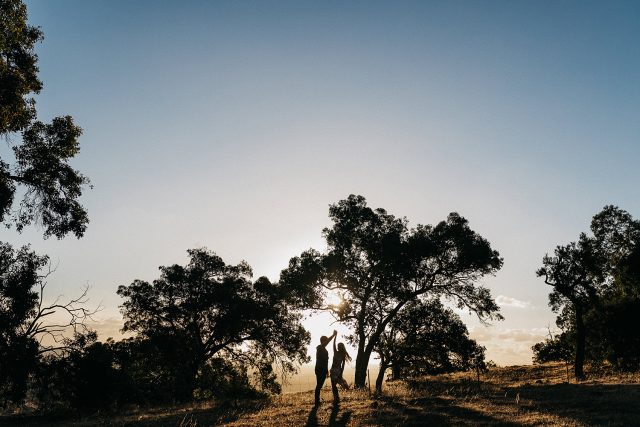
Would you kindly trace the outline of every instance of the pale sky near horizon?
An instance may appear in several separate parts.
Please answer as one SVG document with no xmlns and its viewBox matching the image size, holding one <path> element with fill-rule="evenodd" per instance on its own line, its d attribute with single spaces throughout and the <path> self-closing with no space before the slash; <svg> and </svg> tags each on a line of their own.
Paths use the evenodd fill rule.
<svg viewBox="0 0 640 427">
<path fill-rule="evenodd" d="M 119 325 L 117 286 L 137 279 L 154 280 L 158 266 L 186 262 L 188 248 L 206 246 L 231 263 L 247 260 L 257 275 L 276 279 L 291 257 L 310 247 L 324 249 L 321 230 L 329 224 L 328 205 L 353 194 L 365 195 L 371 207 L 381 207 L 416 224 L 436 223 L 456 210 L 504 256 L 504 269 L 484 281 L 501 305 L 505 320 L 485 328 L 463 313 L 474 338 L 487 347 L 488 357 L 500 364 L 531 363 L 531 345 L 544 338 L 555 317 L 547 306 L 548 287 L 534 275 L 544 254 L 586 232 L 592 216 L 607 204 L 615 204 L 640 218 L 640 2 L 517 1 L 330 2 L 27 1 L 31 24 L 42 27 L 46 40 L 37 48 L 44 88 L 37 102 L 41 119 L 70 113 L 84 130 L 81 152 L 72 164 L 90 177 L 95 187 L 82 197 L 91 221 L 83 239 L 42 240 L 42 230 L 32 227 L 21 235 L 2 229 L 0 239 L 18 245 L 28 241 L 38 253 L 49 254 L 58 267 L 49 282 L 49 295 L 72 295 L 88 283 L 92 301 L 105 307 L 100 316 L 102 334 L 114 335 Z M 334 329 L 324 318 L 309 318 L 313 349 L 320 335 Z"/>
</svg>

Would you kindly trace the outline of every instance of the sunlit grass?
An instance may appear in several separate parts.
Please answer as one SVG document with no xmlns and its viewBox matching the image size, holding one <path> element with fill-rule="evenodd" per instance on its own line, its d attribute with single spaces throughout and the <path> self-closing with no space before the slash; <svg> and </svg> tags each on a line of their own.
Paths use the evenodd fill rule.
<svg viewBox="0 0 640 427">
<path fill-rule="evenodd" d="M 538 366 L 519 366 L 494 369 L 483 375 L 479 384 L 471 373 L 463 373 L 426 377 L 406 382 L 402 381 L 386 383 L 383 396 L 376 396 L 366 391 L 342 392 L 342 401 L 338 409 L 329 402 L 331 396 L 328 390 L 323 391 L 326 402 L 315 410 L 312 404 L 312 396 L 310 392 L 285 395 L 274 400 L 272 404 L 250 414 L 245 414 L 229 426 L 324 425 L 376 426 L 409 425 L 510 425 L 547 425 L 570 426 L 603 425 L 640 425 L 640 411 L 637 404 L 640 399 L 640 374 L 616 374 L 609 370 L 591 370 L 591 380 L 577 384 L 562 363 Z"/>
<path fill-rule="evenodd" d="M 327 384 L 322 394 L 323 404 L 318 407 L 313 407 L 313 391 L 293 393 L 260 400 L 215 400 L 196 404 L 148 408 L 130 408 L 126 413 L 110 414 L 97 414 L 90 417 L 60 420 L 55 422 L 50 418 L 25 417 L 0 419 L 0 425 L 61 425 L 82 426 L 107 425 L 179 426 L 188 427 L 220 425 L 237 426 L 389 426 L 402 425 L 413 426 L 430 425 L 474 426 L 481 425 L 524 426 L 536 425 L 577 426 L 605 425 L 618 426 L 640 425 L 640 373 L 618 373 L 607 367 L 588 369 L 588 380 L 578 383 L 562 363 L 536 366 L 516 366 L 492 369 L 476 381 L 475 374 L 463 373 L 425 377 L 408 381 L 385 382 L 383 395 L 377 396 L 368 390 L 341 391 L 341 403 L 338 408 L 331 404 L 331 392 Z"/>
</svg>

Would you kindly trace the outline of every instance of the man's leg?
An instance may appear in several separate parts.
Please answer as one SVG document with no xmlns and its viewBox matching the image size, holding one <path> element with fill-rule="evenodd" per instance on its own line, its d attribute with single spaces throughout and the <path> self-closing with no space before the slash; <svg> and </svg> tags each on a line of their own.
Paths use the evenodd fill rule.
<svg viewBox="0 0 640 427">
<path fill-rule="evenodd" d="M 320 404 L 320 393 L 326 378 L 326 372 L 320 372 L 316 371 L 316 376 L 317 382 L 315 390 L 315 404 Z"/>
</svg>

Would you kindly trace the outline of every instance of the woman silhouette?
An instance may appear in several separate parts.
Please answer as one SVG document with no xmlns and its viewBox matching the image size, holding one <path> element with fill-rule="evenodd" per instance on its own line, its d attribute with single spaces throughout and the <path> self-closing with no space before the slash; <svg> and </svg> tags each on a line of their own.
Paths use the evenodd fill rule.
<svg viewBox="0 0 640 427">
<path fill-rule="evenodd" d="M 346 362 L 350 362 L 352 360 L 343 343 L 339 343 L 336 349 L 336 344 L 334 339 L 333 344 L 333 348 L 334 354 L 332 364 L 330 371 L 330 375 L 332 390 L 334 398 L 334 404 L 338 404 L 340 400 L 337 385 L 341 385 L 345 389 L 349 389 L 349 384 L 343 379 L 343 373 Z M 338 332 L 334 331 L 334 336 Z"/>
</svg>

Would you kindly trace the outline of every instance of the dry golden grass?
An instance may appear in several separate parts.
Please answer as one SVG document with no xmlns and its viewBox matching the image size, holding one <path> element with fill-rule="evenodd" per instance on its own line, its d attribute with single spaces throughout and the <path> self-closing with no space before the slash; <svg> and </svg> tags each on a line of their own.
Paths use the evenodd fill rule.
<svg viewBox="0 0 640 427">
<path fill-rule="evenodd" d="M 593 425 L 622 426 L 640 425 L 640 374 L 620 374 L 605 368 L 587 370 L 589 380 L 577 383 L 573 377 L 568 378 L 565 366 L 558 363 L 539 366 L 516 366 L 492 369 L 482 376 L 479 384 L 471 373 L 434 376 L 403 382 L 387 382 L 382 396 L 371 395 L 368 391 L 355 391 L 341 392 L 342 401 L 339 407 L 332 406 L 330 389 L 323 390 L 324 403 L 318 407 L 313 407 L 313 391 L 282 395 L 266 401 L 215 401 L 204 404 L 168 407 L 77 419 L 55 420 L 30 417 L 24 418 L 0 418 L 0 425 L 7 420 L 13 424 L 90 426 L 101 425 L 121 426 L 130 425 L 198 427 L 215 425 L 238 426 L 399 426 L 467 426 L 488 425 L 511 426 L 549 425 L 566 426 L 589 426 Z"/>
<path fill-rule="evenodd" d="M 577 384 L 572 376 L 567 383 L 566 366 L 559 364 L 537 366 L 518 366 L 493 369 L 482 376 L 480 384 L 470 373 L 434 376 L 405 382 L 391 382 L 386 384 L 383 396 L 372 396 L 367 392 L 350 391 L 342 394 L 342 404 L 336 408 L 328 402 L 317 408 L 312 407 L 312 392 L 287 395 L 274 399 L 272 404 L 250 414 L 246 414 L 227 426 L 392 426 L 396 425 L 417 426 L 425 425 L 432 426 L 444 425 L 461 426 L 493 425 L 508 426 L 550 425 L 567 426 L 607 425 L 631 426 L 640 424 L 640 375 L 620 375 L 604 369 L 588 372 L 590 380 Z M 330 391 L 324 391 L 324 399 L 331 399 Z"/>
</svg>

